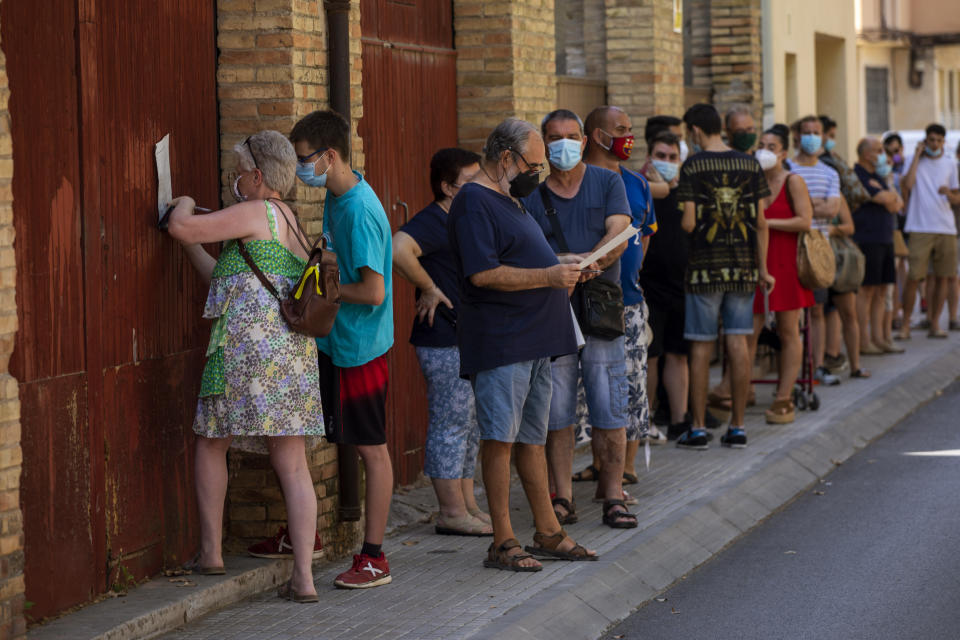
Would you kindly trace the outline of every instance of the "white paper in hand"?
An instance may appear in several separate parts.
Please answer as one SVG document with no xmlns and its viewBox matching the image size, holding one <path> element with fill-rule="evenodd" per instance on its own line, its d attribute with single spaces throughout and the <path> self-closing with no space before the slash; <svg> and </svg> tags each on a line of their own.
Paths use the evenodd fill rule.
<svg viewBox="0 0 960 640">
<path fill-rule="evenodd" d="M 573 325 L 575 333 L 575 337 L 578 349 L 585 347 L 585 339 L 579 326 L 579 324 L 571 303 L 570 308 Z"/>
<path fill-rule="evenodd" d="M 640 229 L 629 224 L 624 230 L 580 262 L 578 266 L 581 270 L 586 268 L 593 263 L 602 258 L 638 233 Z"/>
<path fill-rule="evenodd" d="M 163 217 L 169 203 L 173 199 L 171 177 L 169 150 L 169 134 L 166 134 L 155 146 L 155 156 L 158 180 L 158 219 Z"/>
</svg>

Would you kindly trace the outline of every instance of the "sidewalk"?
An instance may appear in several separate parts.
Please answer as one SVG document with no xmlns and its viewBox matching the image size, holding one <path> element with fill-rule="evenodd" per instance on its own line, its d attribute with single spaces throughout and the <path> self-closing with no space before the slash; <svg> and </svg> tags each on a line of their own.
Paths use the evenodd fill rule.
<svg viewBox="0 0 960 640">
<path fill-rule="evenodd" d="M 764 425 L 763 418 L 770 387 L 758 387 L 759 405 L 747 410 L 748 449 L 734 451 L 718 447 L 716 439 L 707 452 L 681 451 L 670 445 L 652 448 L 651 470 L 640 474 L 641 483 L 627 488 L 641 503 L 631 509 L 640 517 L 638 529 L 614 531 L 600 524 L 600 506 L 590 502 L 595 483 L 574 483 L 580 522 L 566 528 L 575 539 L 602 554 L 600 561 L 587 563 L 545 562 L 541 573 L 521 574 L 481 568 L 490 539 L 435 536 L 432 524 L 415 523 L 433 504 L 431 488 L 415 489 L 395 502 L 414 524 L 394 531 L 385 542 L 394 582 L 372 590 L 345 591 L 332 588 L 333 577 L 350 565 L 348 560 L 321 563 L 315 573 L 321 600 L 317 605 L 299 605 L 277 599 L 273 590 L 285 568 L 281 562 L 227 558 L 229 577 L 194 577 L 197 587 L 180 588 L 160 577 L 124 597 L 97 604 L 33 631 L 30 638 L 145 638 L 170 630 L 166 638 L 202 639 L 213 638 L 519 638 L 595 638 L 609 626 L 702 563 L 787 502 L 960 376 L 960 333 L 945 341 L 929 340 L 917 331 L 905 354 L 863 358 L 874 377 L 866 381 L 844 378 L 840 387 L 818 388 L 822 408 L 816 412 L 800 412 L 794 425 Z M 533 532 L 522 491 L 516 486 L 511 499 L 515 527 L 522 544 L 530 544 Z M 573 469 L 583 468 L 589 459 L 581 453 Z M 236 601 L 264 589 L 270 589 L 241 602 Z"/>
</svg>

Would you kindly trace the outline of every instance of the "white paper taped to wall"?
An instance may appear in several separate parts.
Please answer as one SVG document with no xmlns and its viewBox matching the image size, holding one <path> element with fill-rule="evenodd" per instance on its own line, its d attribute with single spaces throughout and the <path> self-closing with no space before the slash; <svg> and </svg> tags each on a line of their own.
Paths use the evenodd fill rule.
<svg viewBox="0 0 960 640">
<path fill-rule="evenodd" d="M 166 134 L 159 142 L 155 144 L 155 156 L 158 180 L 158 217 L 162 218 L 166 211 L 169 202 L 173 199 L 171 177 L 169 149 L 169 134 Z"/>
<path fill-rule="evenodd" d="M 638 228 L 628 224 L 627 228 L 584 259 L 578 265 L 579 269 L 584 269 L 605 256 L 623 243 L 631 238 L 639 232 Z"/>
</svg>

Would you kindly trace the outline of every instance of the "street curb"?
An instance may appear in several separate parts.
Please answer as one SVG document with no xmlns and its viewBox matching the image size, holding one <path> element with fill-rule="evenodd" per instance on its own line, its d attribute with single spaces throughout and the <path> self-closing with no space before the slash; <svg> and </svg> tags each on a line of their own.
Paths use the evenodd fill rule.
<svg viewBox="0 0 960 640">
<path fill-rule="evenodd" d="M 292 566 L 292 559 L 265 560 L 252 558 L 227 556 L 228 576 L 184 576 L 197 583 L 198 587 L 179 587 L 160 576 L 140 585 L 125 597 L 103 602 L 46 624 L 28 633 L 29 640 L 40 640 L 88 638 L 95 640 L 129 640 L 135 638 L 152 638 L 219 609 L 277 586 L 289 576 Z M 102 619 L 116 618 L 110 614 L 123 610 L 126 621 L 104 632 Z M 174 598 L 169 597 L 171 590 L 178 590 Z M 187 593 L 183 592 L 188 589 L 195 589 Z"/>
<path fill-rule="evenodd" d="M 595 638 L 709 559 L 816 483 L 831 470 L 889 430 L 922 405 L 935 398 L 960 375 L 960 348 L 954 347 L 931 362 L 918 365 L 905 376 L 889 382 L 872 391 L 834 423 L 801 440 L 789 439 L 763 459 L 763 464 L 738 481 L 716 488 L 710 495 L 683 508 L 676 516 L 636 538 L 634 545 L 622 545 L 604 554 L 604 562 L 582 570 L 531 598 L 469 637 L 553 640 L 557 638 Z"/>
</svg>

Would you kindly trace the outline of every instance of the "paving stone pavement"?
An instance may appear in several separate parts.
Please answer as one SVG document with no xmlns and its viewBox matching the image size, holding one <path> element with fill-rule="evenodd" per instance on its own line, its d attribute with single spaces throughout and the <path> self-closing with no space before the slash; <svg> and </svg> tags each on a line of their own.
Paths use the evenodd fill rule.
<svg viewBox="0 0 960 640">
<path fill-rule="evenodd" d="M 875 423 L 899 419 L 897 412 L 907 413 L 960 373 L 951 369 L 960 358 L 960 338 L 955 333 L 949 342 L 928 341 L 918 334 L 905 354 L 866 358 L 864 363 L 874 374 L 870 380 L 844 380 L 840 387 L 818 388 L 822 406 L 818 412 L 801 412 L 793 425 L 764 425 L 763 416 L 769 387 L 758 387 L 759 406 L 748 409 L 749 448 L 729 451 L 713 444 L 707 452 L 680 451 L 671 445 L 653 448 L 650 469 L 643 471 L 642 449 L 638 461 L 640 484 L 627 487 L 640 503 L 631 509 L 639 515 L 640 527 L 632 530 L 612 530 L 600 524 L 600 506 L 590 502 L 595 483 L 574 483 L 580 522 L 566 528 L 575 539 L 602 554 L 596 563 L 544 562 L 543 572 L 523 574 L 481 568 L 489 539 L 434 536 L 431 524 L 416 524 L 394 532 L 384 543 L 394 581 L 389 585 L 369 590 L 334 590 L 333 577 L 348 566 L 348 561 L 325 563 L 316 573 L 320 604 L 300 605 L 279 600 L 272 590 L 197 620 L 163 637 L 184 639 L 231 638 L 416 638 L 421 640 L 479 637 L 511 637 L 507 618 L 526 621 L 516 633 L 538 634 L 527 626 L 537 608 L 552 617 L 548 626 L 569 630 L 565 637 L 596 637 L 577 635 L 575 620 L 563 620 L 562 609 L 541 606 L 548 602 L 561 603 L 581 586 L 601 579 L 611 593 L 624 598 L 630 608 L 638 606 L 653 593 L 631 595 L 616 592 L 604 577 L 628 553 L 637 549 L 664 558 L 661 575 L 638 576 L 653 588 L 662 588 L 680 577 L 669 559 L 681 554 L 687 561 L 686 571 L 698 565 L 797 493 L 790 480 L 807 484 L 834 464 L 803 444 L 814 439 L 829 440 L 828 427 Z M 778 466 L 772 478 L 782 478 L 789 493 L 779 492 L 775 482 L 764 481 L 754 501 L 740 499 L 725 505 L 720 518 L 707 517 L 695 509 L 708 501 L 723 505 L 723 494 L 731 487 L 749 483 L 751 476 L 788 451 L 796 455 Z M 525 545 L 534 532 L 521 489 L 515 486 L 510 500 L 516 532 Z M 691 535 L 664 539 L 662 532 L 691 513 L 695 518 L 683 520 Z M 577 470 L 589 461 L 584 453 L 574 462 Z M 653 541 L 660 545 L 653 551 L 646 543 Z M 802 462 L 809 448 L 809 465 Z M 912 388 L 902 382 L 913 379 Z"/>
</svg>

